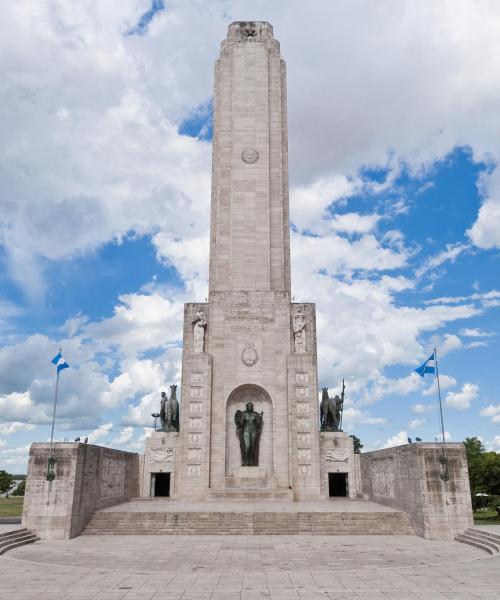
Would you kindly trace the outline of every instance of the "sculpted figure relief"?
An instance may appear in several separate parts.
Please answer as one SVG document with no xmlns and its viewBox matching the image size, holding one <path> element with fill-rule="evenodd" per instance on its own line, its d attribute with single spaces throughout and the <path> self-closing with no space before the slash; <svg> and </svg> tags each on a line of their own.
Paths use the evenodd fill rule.
<svg viewBox="0 0 500 600">
<path fill-rule="evenodd" d="M 306 320 L 305 316 L 303 312 L 303 307 L 299 306 L 295 315 L 293 319 L 293 328 L 295 347 L 295 353 L 306 353 Z"/>
<path fill-rule="evenodd" d="M 161 392 L 161 403 L 160 416 L 162 431 L 169 432 L 173 431 L 178 432 L 179 430 L 179 405 L 176 396 L 177 385 L 170 385 L 171 394 L 169 400 L 165 392 Z"/>
<path fill-rule="evenodd" d="M 253 410 L 253 402 L 247 402 L 245 411 L 237 410 L 234 417 L 237 430 L 237 434 L 240 442 L 241 458 L 241 462 L 242 466 L 258 466 L 259 456 L 259 449 L 260 439 L 263 423 L 263 411 L 259 414 Z"/>
<path fill-rule="evenodd" d="M 192 322 L 194 339 L 193 344 L 193 353 L 204 353 L 205 330 L 207 326 L 207 323 L 204 312 L 199 307 L 195 314 Z"/>
</svg>

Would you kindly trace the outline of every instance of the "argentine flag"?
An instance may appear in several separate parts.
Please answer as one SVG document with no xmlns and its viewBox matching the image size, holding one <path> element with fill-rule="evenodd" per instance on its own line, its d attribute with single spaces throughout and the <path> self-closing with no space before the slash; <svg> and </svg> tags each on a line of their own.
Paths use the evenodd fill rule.
<svg viewBox="0 0 500 600">
<path fill-rule="evenodd" d="M 426 373 L 435 373 L 435 353 L 433 352 L 429 358 L 420 366 L 415 369 L 416 372 L 423 378 Z"/>
<path fill-rule="evenodd" d="M 65 361 L 62 355 L 61 351 L 57 352 L 59 353 L 50 361 L 55 365 L 57 365 L 57 374 L 59 375 L 60 372 L 64 369 L 69 368 L 69 364 Z"/>
</svg>

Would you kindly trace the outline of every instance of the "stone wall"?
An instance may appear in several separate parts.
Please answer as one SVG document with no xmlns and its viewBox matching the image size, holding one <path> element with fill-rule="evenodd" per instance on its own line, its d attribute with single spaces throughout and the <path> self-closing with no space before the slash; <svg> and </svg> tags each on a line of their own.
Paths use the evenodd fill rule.
<svg viewBox="0 0 500 600">
<path fill-rule="evenodd" d="M 465 449 L 462 443 L 447 444 L 448 465 L 450 480 L 445 482 L 441 478 L 441 467 L 442 445 L 433 443 L 417 443 L 361 454 L 361 473 L 363 493 L 372 501 L 402 510 L 407 513 L 417 534 L 427 539 L 449 539 L 473 525 L 471 500 Z"/>
<path fill-rule="evenodd" d="M 139 495 L 139 458 L 138 454 L 87 444 L 75 443 L 55 443 L 52 451 L 56 459 L 54 481 L 48 482 L 45 478 L 50 445 L 46 443 L 33 443 L 30 452 L 22 521 L 22 526 L 33 530 L 41 539 L 67 539 L 78 536 L 93 511 L 126 501 Z"/>
</svg>

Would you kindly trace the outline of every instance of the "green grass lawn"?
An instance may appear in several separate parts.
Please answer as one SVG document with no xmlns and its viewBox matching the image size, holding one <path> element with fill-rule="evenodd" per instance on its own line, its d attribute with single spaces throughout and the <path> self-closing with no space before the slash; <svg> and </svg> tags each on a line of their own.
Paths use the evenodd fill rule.
<svg viewBox="0 0 500 600">
<path fill-rule="evenodd" d="M 18 497 L 0 498 L 0 517 L 20 517 L 22 514 L 22 512 L 24 497 L 20 496 L 16 496 Z"/>
<path fill-rule="evenodd" d="M 475 524 L 481 525 L 492 524 L 500 524 L 500 516 L 494 511 L 488 511 L 490 510 L 484 511 L 482 510 L 474 512 L 474 520 Z"/>
</svg>

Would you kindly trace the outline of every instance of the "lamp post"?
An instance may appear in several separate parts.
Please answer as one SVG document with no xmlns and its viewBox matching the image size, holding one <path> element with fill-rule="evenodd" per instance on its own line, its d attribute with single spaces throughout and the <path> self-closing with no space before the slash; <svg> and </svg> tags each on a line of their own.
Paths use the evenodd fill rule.
<svg viewBox="0 0 500 600">
<path fill-rule="evenodd" d="M 154 419 L 154 430 L 157 431 L 157 420 L 160 416 L 160 413 L 151 413 L 151 415 Z"/>
</svg>

